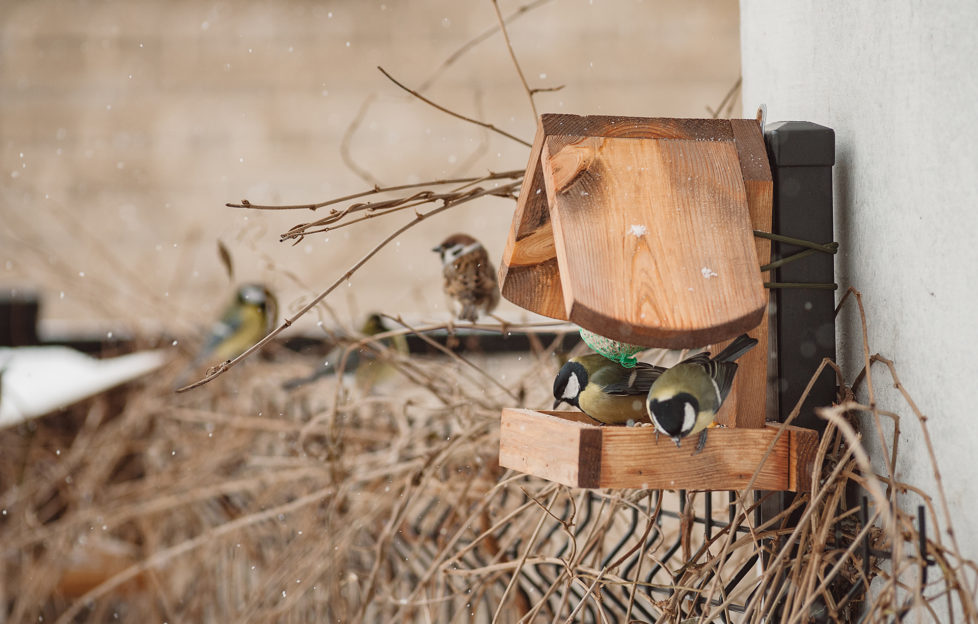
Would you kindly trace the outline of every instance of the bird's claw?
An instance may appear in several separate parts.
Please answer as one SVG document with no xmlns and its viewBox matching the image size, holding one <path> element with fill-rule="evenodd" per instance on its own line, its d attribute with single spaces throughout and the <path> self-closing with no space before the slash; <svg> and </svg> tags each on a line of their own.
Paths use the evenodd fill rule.
<svg viewBox="0 0 978 624">
<path fill-rule="evenodd" d="M 707 433 L 708 429 L 703 429 L 699 435 L 698 441 L 696 446 L 695 453 L 701 452 L 705 446 L 707 438 Z"/>
</svg>

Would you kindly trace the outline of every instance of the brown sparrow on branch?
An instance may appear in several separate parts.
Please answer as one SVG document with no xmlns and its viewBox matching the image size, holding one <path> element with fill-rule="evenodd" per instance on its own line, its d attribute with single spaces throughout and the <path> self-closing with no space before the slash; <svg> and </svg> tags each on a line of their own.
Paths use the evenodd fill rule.
<svg viewBox="0 0 978 624">
<path fill-rule="evenodd" d="M 444 291 L 455 303 L 457 318 L 475 323 L 481 313 L 488 316 L 497 305 L 500 297 L 495 270 L 483 245 L 469 235 L 459 233 L 448 237 L 431 251 L 439 253 L 443 263 Z"/>
</svg>

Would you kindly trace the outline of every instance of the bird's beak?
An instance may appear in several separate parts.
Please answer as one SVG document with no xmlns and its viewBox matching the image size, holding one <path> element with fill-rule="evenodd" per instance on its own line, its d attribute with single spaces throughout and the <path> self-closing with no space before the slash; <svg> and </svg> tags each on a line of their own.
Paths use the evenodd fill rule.
<svg viewBox="0 0 978 624">
<path fill-rule="evenodd" d="M 552 409 L 555 410 L 556 410 L 563 401 L 562 399 L 556 399 L 553 405 Z"/>
<path fill-rule="evenodd" d="M 672 438 L 675 443 L 677 447 L 677 448 L 681 448 L 681 438 L 678 436 Z"/>
<path fill-rule="evenodd" d="M 431 251 L 436 253 L 440 253 L 442 251 L 442 247 L 441 246 L 437 246 L 433 248 L 432 247 Z"/>
</svg>

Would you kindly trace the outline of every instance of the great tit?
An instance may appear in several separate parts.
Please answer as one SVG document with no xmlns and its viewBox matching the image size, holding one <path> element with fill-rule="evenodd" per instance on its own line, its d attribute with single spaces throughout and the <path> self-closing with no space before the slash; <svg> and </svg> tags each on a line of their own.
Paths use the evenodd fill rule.
<svg viewBox="0 0 978 624">
<path fill-rule="evenodd" d="M 668 435 L 679 448 L 682 438 L 700 432 L 696 450 L 701 451 L 706 442 L 707 428 L 713 421 L 718 410 L 730 392 L 738 366 L 734 361 L 755 346 L 758 341 L 743 333 L 712 359 L 709 352 L 703 352 L 686 359 L 659 375 L 649 390 L 646 403 L 648 414 L 658 430 Z"/>
<path fill-rule="evenodd" d="M 629 421 L 648 422 L 648 416 L 644 404 L 644 400 L 657 377 L 662 374 L 665 368 L 641 362 L 632 368 L 627 368 L 599 354 L 590 354 L 584 356 L 572 358 L 565 363 L 555 378 L 553 392 L 555 399 L 554 410 L 563 402 L 576 407 L 593 419 L 604 424 L 615 425 L 625 424 Z"/>
</svg>

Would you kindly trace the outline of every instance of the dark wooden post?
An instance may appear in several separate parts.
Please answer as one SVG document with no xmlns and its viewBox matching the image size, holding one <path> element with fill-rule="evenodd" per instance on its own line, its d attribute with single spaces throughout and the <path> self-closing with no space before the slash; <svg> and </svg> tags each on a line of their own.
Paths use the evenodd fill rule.
<svg viewBox="0 0 978 624">
<path fill-rule="evenodd" d="M 834 130 L 811 122 L 790 121 L 767 124 L 764 134 L 774 183 L 772 231 L 777 234 L 822 244 L 833 241 L 833 211 L 832 168 L 835 158 Z M 769 344 L 772 391 L 768 402 L 775 402 L 778 421 L 783 422 L 794 408 L 815 371 L 825 356 L 835 361 L 835 290 L 827 288 L 773 288 L 771 292 L 773 315 Z M 772 279 L 779 284 L 817 283 L 834 284 L 834 255 L 818 252 L 772 270 Z M 792 425 L 824 431 L 826 422 L 814 415 L 814 407 L 831 405 L 836 396 L 834 372 L 827 368 L 818 378 Z M 755 523 L 760 523 L 780 513 L 790 496 L 780 491 L 756 508 Z M 771 259 L 781 259 L 805 250 L 795 245 L 773 242 Z M 758 501 L 765 493 L 755 492 Z"/>
<path fill-rule="evenodd" d="M 31 290 L 9 288 L 0 291 L 0 346 L 30 346 L 38 344 L 37 325 L 39 310 L 39 298 L 36 292 Z"/>
<path fill-rule="evenodd" d="M 764 131 L 774 182 L 773 227 L 774 233 L 818 243 L 833 242 L 833 210 L 832 169 L 835 159 L 834 130 L 809 122 L 790 121 L 769 124 Z M 834 310 L 836 293 L 831 289 L 797 288 L 777 288 L 772 291 L 775 308 L 777 373 L 776 389 L 779 420 L 783 421 L 796 405 L 812 375 L 824 358 L 836 359 Z M 835 283 L 834 255 L 819 252 L 776 269 L 773 278 L 777 283 Z M 817 381 L 793 425 L 824 431 L 825 423 L 814 414 L 813 408 L 830 405 L 836 397 L 835 374 L 827 368 Z M 805 250 L 799 246 L 774 242 L 772 258 L 783 258 Z"/>
</svg>

